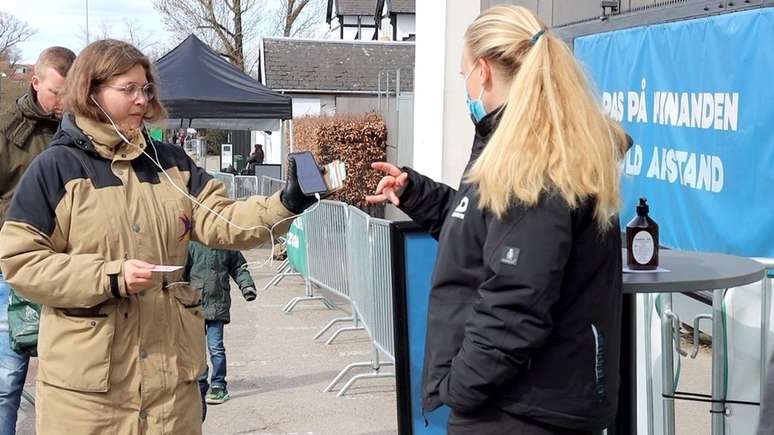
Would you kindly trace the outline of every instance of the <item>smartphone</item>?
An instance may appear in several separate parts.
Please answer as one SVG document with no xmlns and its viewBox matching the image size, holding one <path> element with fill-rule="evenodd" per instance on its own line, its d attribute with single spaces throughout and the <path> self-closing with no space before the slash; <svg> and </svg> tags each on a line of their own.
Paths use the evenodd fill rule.
<svg viewBox="0 0 774 435">
<path fill-rule="evenodd" d="M 304 194 L 310 196 L 315 194 L 327 192 L 328 188 L 321 172 L 311 152 L 305 151 L 306 152 L 291 153 L 288 157 L 294 160 L 296 164 L 297 176 L 300 187 Z"/>
</svg>

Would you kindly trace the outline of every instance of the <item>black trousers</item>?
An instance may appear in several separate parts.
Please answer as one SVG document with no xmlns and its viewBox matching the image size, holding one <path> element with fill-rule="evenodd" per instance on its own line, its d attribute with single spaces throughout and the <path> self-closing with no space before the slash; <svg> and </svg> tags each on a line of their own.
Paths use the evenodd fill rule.
<svg viewBox="0 0 774 435">
<path fill-rule="evenodd" d="M 452 411 L 448 420 L 447 435 L 596 435 L 592 432 L 562 428 L 546 424 L 521 416 L 512 415 L 494 407 L 488 407 L 470 414 L 463 414 Z"/>
</svg>

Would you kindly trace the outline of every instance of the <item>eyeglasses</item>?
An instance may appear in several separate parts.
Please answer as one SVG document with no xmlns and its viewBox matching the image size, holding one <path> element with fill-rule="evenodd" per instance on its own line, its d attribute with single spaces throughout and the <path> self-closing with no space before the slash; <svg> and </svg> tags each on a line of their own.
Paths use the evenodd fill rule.
<svg viewBox="0 0 774 435">
<path fill-rule="evenodd" d="M 104 86 L 121 91 L 130 99 L 134 100 L 139 96 L 139 92 L 142 91 L 145 96 L 147 100 L 151 100 L 155 98 L 156 94 L 156 87 L 154 83 L 147 83 L 141 86 L 137 84 L 133 83 L 128 84 L 119 86 L 117 85 L 104 85 Z"/>
</svg>

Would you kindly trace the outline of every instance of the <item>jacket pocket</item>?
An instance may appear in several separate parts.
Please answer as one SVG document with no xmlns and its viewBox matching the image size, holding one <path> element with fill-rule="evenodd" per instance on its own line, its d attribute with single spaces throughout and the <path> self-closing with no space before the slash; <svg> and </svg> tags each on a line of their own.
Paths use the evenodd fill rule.
<svg viewBox="0 0 774 435">
<path fill-rule="evenodd" d="M 38 347 L 39 361 L 38 379 L 48 384 L 71 390 L 86 392 L 107 392 L 110 387 L 109 383 L 112 351 L 116 326 L 117 302 L 83 310 L 67 310 L 44 307 L 41 319 Z"/>
<path fill-rule="evenodd" d="M 194 381 L 202 374 L 206 366 L 205 353 L 205 327 L 202 309 L 202 292 L 193 288 L 187 283 L 173 283 L 168 286 L 169 293 L 173 296 L 174 314 L 177 318 L 176 345 L 179 372 L 183 381 Z"/>
</svg>

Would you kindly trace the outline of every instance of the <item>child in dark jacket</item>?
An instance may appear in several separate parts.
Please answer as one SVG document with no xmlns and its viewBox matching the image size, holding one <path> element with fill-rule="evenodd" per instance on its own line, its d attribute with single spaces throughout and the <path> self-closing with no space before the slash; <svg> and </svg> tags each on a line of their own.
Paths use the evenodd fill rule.
<svg viewBox="0 0 774 435">
<path fill-rule="evenodd" d="M 256 290 L 254 282 L 248 270 L 243 267 L 246 263 L 244 256 L 238 251 L 211 249 L 197 242 L 189 243 L 188 259 L 184 278 L 191 283 L 191 287 L 202 291 L 202 310 L 205 320 L 205 328 L 213 375 L 208 380 L 209 370 L 205 370 L 199 379 L 200 390 L 206 404 L 221 404 L 229 399 L 226 380 L 227 366 L 223 337 L 224 325 L 230 323 L 230 312 L 231 302 L 229 276 L 237 283 L 246 301 L 253 301 L 256 297 Z"/>
</svg>

